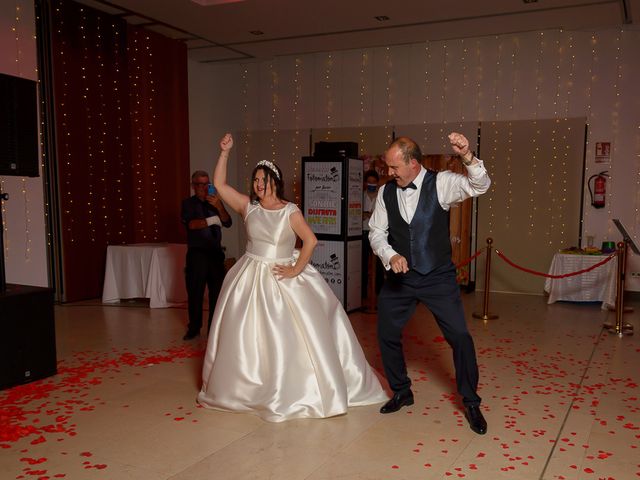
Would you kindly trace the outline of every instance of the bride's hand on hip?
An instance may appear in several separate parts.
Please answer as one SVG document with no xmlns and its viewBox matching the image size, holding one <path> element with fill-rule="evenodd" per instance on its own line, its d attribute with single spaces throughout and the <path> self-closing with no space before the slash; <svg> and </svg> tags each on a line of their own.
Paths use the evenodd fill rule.
<svg viewBox="0 0 640 480">
<path fill-rule="evenodd" d="M 298 275 L 295 270 L 294 264 L 285 265 L 275 264 L 272 270 L 273 274 L 277 277 L 278 280 L 281 280 L 285 278 L 292 278 Z"/>
</svg>

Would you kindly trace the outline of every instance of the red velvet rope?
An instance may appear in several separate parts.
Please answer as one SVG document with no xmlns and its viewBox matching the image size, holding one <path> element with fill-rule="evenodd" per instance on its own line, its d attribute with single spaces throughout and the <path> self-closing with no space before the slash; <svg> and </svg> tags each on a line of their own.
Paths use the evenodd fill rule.
<svg viewBox="0 0 640 480">
<path fill-rule="evenodd" d="M 553 275 L 535 271 L 518 265 L 513 262 L 506 257 L 503 253 L 498 250 L 496 250 L 497 255 L 510 265 L 525 272 L 544 277 L 555 279 L 568 277 L 577 275 L 588 272 L 603 265 L 609 261 L 616 256 L 615 252 L 605 259 L 585 269 L 574 272 L 558 275 Z"/>
<path fill-rule="evenodd" d="M 482 252 L 482 250 L 479 250 L 472 256 L 456 265 L 456 268 L 460 268 L 468 264 L 473 260 L 479 256 Z"/>
</svg>

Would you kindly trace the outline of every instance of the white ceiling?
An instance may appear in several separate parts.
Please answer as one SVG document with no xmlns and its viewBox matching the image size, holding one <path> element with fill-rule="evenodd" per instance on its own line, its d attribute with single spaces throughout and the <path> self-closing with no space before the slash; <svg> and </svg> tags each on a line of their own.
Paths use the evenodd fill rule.
<svg viewBox="0 0 640 480">
<path fill-rule="evenodd" d="M 576 30 L 593 30 L 612 27 L 638 29 L 640 24 L 640 0 L 394 0 L 191 0 L 78 0 L 84 4 L 120 16 L 130 23 L 139 25 L 185 42 L 192 60 L 203 62 L 222 62 L 266 59 L 278 56 L 423 42 L 429 40 L 437 40 L 555 29 Z M 389 20 L 379 21 L 375 16 L 386 16 Z"/>
</svg>

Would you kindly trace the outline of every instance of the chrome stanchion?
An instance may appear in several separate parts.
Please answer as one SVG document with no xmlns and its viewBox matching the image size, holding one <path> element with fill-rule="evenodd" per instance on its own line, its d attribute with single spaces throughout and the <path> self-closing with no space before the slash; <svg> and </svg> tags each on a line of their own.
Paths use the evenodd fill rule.
<svg viewBox="0 0 640 480">
<path fill-rule="evenodd" d="M 615 324 L 605 323 L 603 326 L 611 333 L 620 336 L 633 334 L 633 325 L 623 322 L 624 304 L 623 305 L 625 275 L 626 267 L 627 241 L 617 243 L 618 256 L 617 271 L 618 271 L 616 287 L 616 305 L 615 310 L 616 320 Z"/>
<path fill-rule="evenodd" d="M 490 280 L 491 258 L 491 253 L 493 240 L 489 237 L 487 240 L 486 255 L 484 295 L 483 304 L 483 309 L 482 313 L 476 312 L 472 313 L 473 318 L 481 319 L 485 321 L 499 318 L 500 317 L 496 314 L 489 313 L 489 300 Z"/>
</svg>

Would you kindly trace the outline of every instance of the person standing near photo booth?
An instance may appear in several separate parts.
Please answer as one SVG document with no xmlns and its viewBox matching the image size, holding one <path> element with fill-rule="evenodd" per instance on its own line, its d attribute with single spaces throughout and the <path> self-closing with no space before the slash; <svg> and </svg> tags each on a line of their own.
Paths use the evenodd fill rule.
<svg viewBox="0 0 640 480">
<path fill-rule="evenodd" d="M 466 324 L 460 292 L 456 280 L 456 270 L 451 260 L 451 249 L 449 229 L 449 209 L 451 205 L 486 192 L 491 182 L 482 161 L 476 158 L 470 150 L 468 140 L 460 133 L 450 133 L 449 140 L 454 152 L 459 155 L 468 172 L 467 176 L 447 171 L 441 172 L 427 171 L 421 164 L 422 154 L 417 143 L 406 137 L 397 138 L 385 153 L 385 161 L 392 179 L 380 188 L 370 222 L 370 244 L 375 254 L 379 256 L 388 273 L 378 299 L 378 339 L 386 376 L 394 395 L 379 411 L 384 414 L 391 413 L 414 403 L 402 345 L 402 330 L 414 313 L 417 302 L 423 303 L 432 313 L 445 338 L 453 350 L 457 389 L 462 397 L 466 416 L 473 431 L 479 434 L 486 433 L 487 425 L 480 409 L 481 398 L 476 394 L 479 376 L 474 344 Z"/>
<path fill-rule="evenodd" d="M 221 246 L 222 226 L 230 228 L 232 221 L 221 200 L 210 183 L 208 173 L 199 170 L 193 173 L 192 180 L 194 195 L 182 201 L 181 219 L 187 230 L 187 244 L 188 248 L 186 256 L 185 276 L 188 299 L 188 329 L 182 340 L 190 340 L 199 335 L 202 326 L 203 306 L 203 299 L 206 285 L 208 289 L 209 310 L 208 317 L 208 328 L 210 328 L 215 306 L 225 274 L 224 260 L 225 256 Z"/>
</svg>

